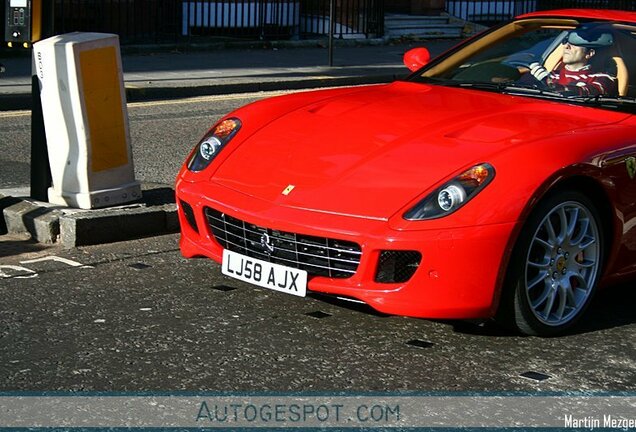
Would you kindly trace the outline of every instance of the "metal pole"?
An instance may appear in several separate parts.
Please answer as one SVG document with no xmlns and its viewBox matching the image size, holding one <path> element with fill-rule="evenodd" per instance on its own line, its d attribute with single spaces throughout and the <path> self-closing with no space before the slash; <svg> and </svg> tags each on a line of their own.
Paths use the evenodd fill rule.
<svg viewBox="0 0 636 432">
<path fill-rule="evenodd" d="M 328 54 L 328 63 L 331 68 L 333 65 L 333 38 L 335 30 L 335 0 L 330 0 L 329 21 L 330 21 L 329 30 Z"/>
<path fill-rule="evenodd" d="M 30 194 L 31 198 L 41 201 L 48 201 L 48 189 L 52 182 L 49 162 L 42 107 L 41 102 L 36 60 L 33 57 L 32 64 L 32 104 L 31 127 L 31 147 Z M 53 0 L 42 0 L 41 23 L 41 39 L 45 39 L 53 34 Z"/>
</svg>

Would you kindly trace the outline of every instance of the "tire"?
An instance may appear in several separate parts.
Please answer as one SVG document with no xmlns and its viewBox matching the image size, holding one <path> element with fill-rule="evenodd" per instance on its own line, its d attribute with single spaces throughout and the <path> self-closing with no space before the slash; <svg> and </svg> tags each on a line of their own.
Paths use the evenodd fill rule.
<svg viewBox="0 0 636 432">
<path fill-rule="evenodd" d="M 575 324 L 582 316 L 592 300 L 601 275 L 605 246 L 601 219 L 598 211 L 589 198 L 577 191 L 559 191 L 542 200 L 533 211 L 525 224 L 514 248 L 506 275 L 498 317 L 503 324 L 527 335 L 553 336 L 561 333 Z"/>
</svg>

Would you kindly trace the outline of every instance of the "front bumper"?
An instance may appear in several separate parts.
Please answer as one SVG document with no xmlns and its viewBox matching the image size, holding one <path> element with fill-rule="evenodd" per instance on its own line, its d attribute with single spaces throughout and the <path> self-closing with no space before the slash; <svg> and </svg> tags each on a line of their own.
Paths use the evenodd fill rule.
<svg viewBox="0 0 636 432">
<path fill-rule="evenodd" d="M 189 183 L 181 181 L 177 183 L 177 203 L 184 202 L 191 206 L 197 230 L 188 221 L 182 205 L 178 207 L 182 233 L 179 247 L 185 257 L 206 256 L 220 263 L 223 249 L 213 236 L 204 212 L 206 206 L 253 224 L 278 230 L 314 236 L 321 236 L 355 242 L 361 246 L 362 254 L 357 271 L 352 277 L 341 279 L 318 276 L 309 278 L 308 290 L 357 299 L 384 313 L 427 318 L 459 319 L 492 317 L 497 305 L 497 291 L 510 237 L 515 227 L 514 223 L 443 229 L 430 229 L 399 231 L 390 228 L 386 220 L 371 220 L 353 216 L 326 214 L 308 210 L 285 207 L 257 199 L 212 183 Z M 381 252 L 399 250 L 420 251 L 422 259 L 418 269 L 408 281 L 401 283 L 376 283 L 376 272 Z"/>
</svg>

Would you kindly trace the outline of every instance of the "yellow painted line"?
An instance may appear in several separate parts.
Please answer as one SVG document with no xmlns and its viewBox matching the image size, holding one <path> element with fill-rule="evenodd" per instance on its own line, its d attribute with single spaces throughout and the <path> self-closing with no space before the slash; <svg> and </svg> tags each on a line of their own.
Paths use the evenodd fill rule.
<svg viewBox="0 0 636 432">
<path fill-rule="evenodd" d="M 0 112 L 0 119 L 5 118 L 13 118 L 30 116 L 31 115 L 31 111 L 26 110 L 24 111 L 10 111 Z"/>
<path fill-rule="evenodd" d="M 241 93 L 226 95 L 213 95 L 187 98 L 170 100 L 165 100 L 142 102 L 135 102 L 127 104 L 129 108 L 170 105 L 189 104 L 205 102 L 236 100 L 254 98 L 264 98 L 293 93 L 301 90 L 287 90 L 285 91 L 257 92 L 249 93 Z"/>
</svg>

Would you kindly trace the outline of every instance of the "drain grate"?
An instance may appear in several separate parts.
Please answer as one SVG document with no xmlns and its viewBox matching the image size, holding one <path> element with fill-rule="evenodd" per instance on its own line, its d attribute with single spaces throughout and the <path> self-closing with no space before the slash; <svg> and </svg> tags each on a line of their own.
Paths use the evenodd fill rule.
<svg viewBox="0 0 636 432">
<path fill-rule="evenodd" d="M 321 319 L 326 318 L 332 316 L 331 314 L 320 311 L 313 311 L 315 312 L 311 312 L 304 314 L 306 315 L 314 318 Z"/>
<path fill-rule="evenodd" d="M 534 371 L 528 371 L 521 374 L 519 375 L 522 377 L 536 381 L 543 381 L 551 378 L 551 376 L 549 375 Z"/>
<path fill-rule="evenodd" d="M 218 286 L 213 286 L 212 288 L 219 291 L 226 292 L 232 291 L 238 289 L 235 287 L 233 287 L 225 285 L 216 285 Z"/>
<path fill-rule="evenodd" d="M 434 344 L 434 343 L 422 340 L 415 339 L 407 342 L 406 343 L 407 345 L 419 348 L 429 348 L 435 345 Z"/>
</svg>

